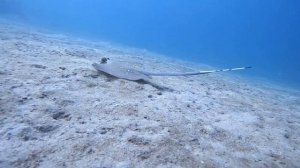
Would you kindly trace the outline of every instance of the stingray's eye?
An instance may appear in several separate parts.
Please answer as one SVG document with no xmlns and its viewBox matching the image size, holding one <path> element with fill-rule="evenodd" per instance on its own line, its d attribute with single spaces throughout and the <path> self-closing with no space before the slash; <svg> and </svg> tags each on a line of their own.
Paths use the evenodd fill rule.
<svg viewBox="0 0 300 168">
<path fill-rule="evenodd" d="M 109 59 L 110 58 L 103 57 L 101 60 L 101 64 L 106 64 Z"/>
</svg>

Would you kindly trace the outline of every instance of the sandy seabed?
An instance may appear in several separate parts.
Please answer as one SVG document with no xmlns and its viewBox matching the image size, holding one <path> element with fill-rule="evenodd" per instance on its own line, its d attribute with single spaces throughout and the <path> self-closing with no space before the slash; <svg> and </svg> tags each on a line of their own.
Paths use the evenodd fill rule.
<svg viewBox="0 0 300 168">
<path fill-rule="evenodd" d="M 224 73 L 185 77 L 153 77 L 150 82 L 136 82 L 119 79 L 97 72 L 90 64 L 97 62 L 104 56 L 140 70 L 149 70 L 159 72 L 169 71 L 184 72 L 194 70 L 207 70 L 212 68 L 205 65 L 198 65 L 158 55 L 144 50 L 115 46 L 102 42 L 91 42 L 52 33 L 47 33 L 18 24 L 1 21 L 0 27 L 0 167 L 57 167 L 72 167 L 105 168 L 116 167 L 120 168 L 141 167 L 251 167 L 300 167 L 300 92 L 258 83 Z"/>
</svg>

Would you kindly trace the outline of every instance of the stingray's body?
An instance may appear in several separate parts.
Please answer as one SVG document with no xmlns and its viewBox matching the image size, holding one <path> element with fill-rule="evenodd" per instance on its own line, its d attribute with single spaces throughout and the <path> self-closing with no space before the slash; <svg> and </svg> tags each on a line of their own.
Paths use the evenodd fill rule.
<svg viewBox="0 0 300 168">
<path fill-rule="evenodd" d="M 93 64 L 92 64 L 95 69 L 99 71 L 103 72 L 116 77 L 119 78 L 135 81 L 138 80 L 146 80 L 150 78 L 150 77 L 142 72 L 138 71 L 134 69 L 123 67 L 122 65 L 114 63 L 110 63 L 100 64 L 95 63 Z"/>
<path fill-rule="evenodd" d="M 140 71 L 124 66 L 121 64 L 111 62 L 106 59 L 106 60 L 99 64 L 95 63 L 92 64 L 95 69 L 97 70 L 119 78 L 135 81 L 140 80 L 148 80 L 153 76 L 185 76 L 196 75 L 212 73 L 217 72 L 232 71 L 237 70 L 241 70 L 246 69 L 251 67 L 246 67 L 227 69 L 218 70 L 206 71 L 191 72 L 181 73 L 177 73 L 173 72 L 167 73 L 156 73 Z"/>
</svg>

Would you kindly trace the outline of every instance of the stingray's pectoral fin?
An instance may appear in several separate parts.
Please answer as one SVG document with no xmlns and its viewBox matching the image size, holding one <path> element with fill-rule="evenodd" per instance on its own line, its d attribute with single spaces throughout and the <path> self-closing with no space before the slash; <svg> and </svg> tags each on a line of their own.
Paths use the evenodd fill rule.
<svg viewBox="0 0 300 168">
<path fill-rule="evenodd" d="M 149 74 L 145 74 L 144 75 L 148 77 L 146 78 L 152 79 L 152 76 L 148 75 Z"/>
</svg>

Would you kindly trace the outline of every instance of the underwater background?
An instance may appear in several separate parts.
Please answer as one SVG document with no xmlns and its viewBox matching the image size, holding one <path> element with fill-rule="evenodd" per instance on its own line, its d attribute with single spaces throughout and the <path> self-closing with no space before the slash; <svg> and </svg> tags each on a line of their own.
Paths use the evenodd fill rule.
<svg viewBox="0 0 300 168">
<path fill-rule="evenodd" d="M 186 1 L 172 0 L 65 0 L 0 0 L 0 17 L 15 21 L 22 22 L 34 26 L 41 27 L 61 33 L 69 34 L 91 40 L 102 40 L 110 42 L 144 49 L 184 60 L 208 64 L 221 68 L 245 66 L 253 66 L 251 70 L 244 72 L 238 72 L 254 78 L 299 89 L 300 85 L 300 0 L 255 0 L 247 1 L 233 0 L 229 1 L 215 0 L 192 0 Z"/>
</svg>

